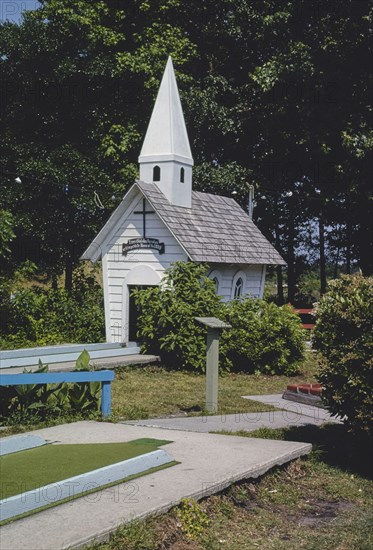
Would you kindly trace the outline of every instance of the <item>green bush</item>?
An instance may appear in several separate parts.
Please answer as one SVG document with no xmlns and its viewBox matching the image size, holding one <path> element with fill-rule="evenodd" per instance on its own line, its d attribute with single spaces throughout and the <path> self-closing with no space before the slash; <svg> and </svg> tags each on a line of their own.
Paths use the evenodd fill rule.
<svg viewBox="0 0 373 550">
<path fill-rule="evenodd" d="M 365 432 L 372 433 L 373 387 L 373 278 L 366 278 L 360 275 L 344 276 L 330 283 L 329 290 L 322 298 L 316 309 L 316 325 L 313 338 L 313 347 L 320 352 L 320 365 L 319 380 L 324 386 L 322 397 L 328 408 L 332 413 L 347 417 L 346 423 L 354 432 Z"/>
<path fill-rule="evenodd" d="M 205 368 L 206 330 L 195 322 L 195 317 L 204 316 L 219 316 L 220 306 L 220 299 L 216 294 L 214 282 L 206 276 L 207 270 L 206 266 L 192 263 L 176 262 L 166 272 L 163 285 L 134 292 L 136 303 L 140 310 L 138 335 L 143 345 L 143 351 L 160 355 L 163 364 L 167 367 L 177 369 L 190 369 L 203 372 Z"/>
<path fill-rule="evenodd" d="M 12 296 L 3 297 L 2 304 L 2 313 L 6 322 L 2 323 L 0 330 L 0 340 L 3 349 L 72 342 L 81 342 L 85 343 L 102 341 L 104 337 L 104 310 L 102 289 L 95 280 L 93 275 L 84 275 L 82 269 L 77 269 L 74 275 L 72 292 L 68 292 L 62 289 L 53 290 L 34 286 L 29 289 L 19 290 Z"/>
<path fill-rule="evenodd" d="M 232 326 L 232 330 L 224 332 L 221 338 L 221 353 L 227 368 L 232 368 L 237 371 L 252 372 L 259 372 L 267 374 L 283 374 L 290 375 L 296 373 L 299 365 L 304 358 L 304 334 L 299 317 L 289 305 L 280 307 L 273 303 L 269 303 L 263 300 L 246 298 L 242 300 L 234 300 L 226 304 L 225 320 Z"/>
<path fill-rule="evenodd" d="M 33 384 L 10 386 L 0 386 L 0 420 L 2 424 L 12 425 L 22 423 L 29 424 L 72 414 L 86 415 L 99 412 L 100 404 L 100 382 L 85 383 Z M 83 351 L 77 360 L 75 370 L 89 370 L 90 357 L 87 351 Z M 34 372 L 41 373 L 49 372 L 48 365 L 43 365 L 39 360 L 39 368 Z M 24 368 L 24 373 L 32 372 Z"/>
<path fill-rule="evenodd" d="M 138 336 L 143 343 L 143 351 L 159 355 L 166 368 L 189 369 L 204 373 L 206 360 L 206 329 L 195 322 L 195 317 L 215 316 L 227 320 L 232 326 L 232 330 L 226 331 L 221 335 L 220 358 L 220 370 L 234 369 L 251 372 L 258 371 L 272 374 L 279 373 L 291 374 L 297 370 L 297 366 L 303 357 L 304 338 L 299 318 L 288 306 L 280 307 L 255 299 L 236 300 L 224 305 L 216 294 L 215 285 L 206 275 L 207 266 L 190 263 L 177 262 L 167 271 L 163 286 L 151 288 L 135 292 L 136 303 L 140 307 L 139 328 Z"/>
</svg>

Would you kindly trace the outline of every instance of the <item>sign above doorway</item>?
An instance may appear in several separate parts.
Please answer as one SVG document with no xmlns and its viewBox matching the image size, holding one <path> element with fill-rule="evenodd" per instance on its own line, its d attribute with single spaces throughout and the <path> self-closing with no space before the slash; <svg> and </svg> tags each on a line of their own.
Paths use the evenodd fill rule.
<svg viewBox="0 0 373 550">
<path fill-rule="evenodd" d="M 162 255 L 165 251 L 165 244 L 154 238 L 141 237 L 139 238 L 129 239 L 128 242 L 122 245 L 122 255 L 127 257 L 128 252 L 139 249 L 150 249 L 157 250 Z"/>
</svg>

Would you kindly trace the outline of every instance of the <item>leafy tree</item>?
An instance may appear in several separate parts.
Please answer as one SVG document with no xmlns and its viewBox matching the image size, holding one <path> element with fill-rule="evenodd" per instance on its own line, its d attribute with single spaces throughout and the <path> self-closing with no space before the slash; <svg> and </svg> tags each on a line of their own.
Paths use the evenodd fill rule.
<svg viewBox="0 0 373 550">
<path fill-rule="evenodd" d="M 21 25 L 6 23 L 0 25 L 0 72 L 3 83 L 4 97 L 0 118 L 4 152 L 1 163 L 2 175 L 3 203 L 15 216 L 17 235 L 17 249 L 26 249 L 26 256 L 31 258 L 56 281 L 56 275 L 65 270 L 66 289 L 71 289 L 72 269 L 89 241 L 102 224 L 106 213 L 96 206 L 102 202 L 109 213 L 138 173 L 136 162 L 145 124 L 144 113 L 150 110 L 159 76 L 163 68 L 166 51 L 174 54 L 176 62 L 188 53 L 188 40 L 181 33 L 162 20 L 174 6 L 174 2 L 164 2 L 151 8 L 143 1 L 123 11 L 119 5 L 103 2 L 45 0 L 38 10 L 27 12 Z M 30 240 L 36 250 L 35 259 L 29 248 Z M 15 176 L 21 176 L 22 185 L 15 183 Z"/>
<path fill-rule="evenodd" d="M 373 381 L 373 340 L 372 336 L 373 316 L 373 278 L 358 275 L 351 276 L 344 275 L 339 279 L 331 282 L 329 291 L 325 295 L 317 308 L 316 326 L 314 331 L 313 344 L 316 350 L 320 351 L 320 367 L 319 380 L 323 385 L 322 398 L 330 411 L 342 417 L 346 416 L 345 422 L 354 431 L 372 434 L 372 411 L 373 401 L 372 397 Z"/>
</svg>

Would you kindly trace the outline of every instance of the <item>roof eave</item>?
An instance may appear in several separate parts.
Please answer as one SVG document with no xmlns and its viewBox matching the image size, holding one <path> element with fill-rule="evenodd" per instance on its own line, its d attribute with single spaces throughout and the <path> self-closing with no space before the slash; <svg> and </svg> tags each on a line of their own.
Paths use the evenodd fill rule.
<svg viewBox="0 0 373 550">
<path fill-rule="evenodd" d="M 89 260 L 95 263 L 103 256 L 103 249 L 106 242 L 112 231 L 116 226 L 131 201 L 135 196 L 136 192 L 140 191 L 142 193 L 141 189 L 137 186 L 135 182 L 124 196 L 120 203 L 111 215 L 106 223 L 85 251 L 80 258 L 80 260 Z"/>
</svg>

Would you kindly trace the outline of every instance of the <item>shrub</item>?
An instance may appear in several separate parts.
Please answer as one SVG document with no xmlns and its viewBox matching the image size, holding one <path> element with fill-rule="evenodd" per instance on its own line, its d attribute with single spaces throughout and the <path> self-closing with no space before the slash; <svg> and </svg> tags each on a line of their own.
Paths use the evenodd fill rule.
<svg viewBox="0 0 373 550">
<path fill-rule="evenodd" d="M 289 305 L 280 307 L 273 303 L 269 303 L 263 300 L 247 298 L 242 300 L 234 300 L 226 305 L 225 319 L 232 326 L 232 330 L 224 332 L 221 338 L 221 352 L 225 359 L 228 368 L 234 368 L 234 370 L 250 372 L 260 372 L 268 374 L 284 374 L 288 375 L 296 373 L 299 365 L 304 357 L 304 334 L 299 317 Z"/>
<path fill-rule="evenodd" d="M 220 358 L 220 370 L 228 370 L 232 367 L 236 370 L 265 372 L 270 374 L 281 373 L 291 374 L 297 370 L 297 366 L 303 357 L 304 338 L 299 318 L 289 306 L 280 308 L 274 304 L 269 304 L 262 300 L 251 299 L 239 300 L 224 305 L 216 294 L 214 282 L 206 277 L 207 267 L 191 263 L 177 262 L 167 271 L 163 286 L 151 288 L 135 292 L 136 303 L 140 307 L 139 328 L 139 337 L 143 343 L 143 351 L 160 355 L 163 363 L 169 368 L 180 369 L 192 369 L 204 373 L 206 360 L 206 329 L 195 322 L 195 317 L 215 316 L 227 320 L 232 326 L 232 330 L 226 331 L 221 335 Z"/>
<path fill-rule="evenodd" d="M 216 294 L 214 282 L 206 276 L 207 270 L 206 266 L 192 263 L 176 262 L 166 272 L 163 285 L 139 291 L 134 291 L 135 300 L 140 309 L 138 334 L 143 344 L 143 351 L 160 355 L 163 363 L 166 367 L 177 369 L 193 369 L 203 372 L 205 368 L 206 329 L 196 323 L 195 317 L 202 316 L 219 316 L 220 306 L 220 299 Z"/>
<path fill-rule="evenodd" d="M 36 286 L 16 292 L 12 299 L 3 297 L 3 311 L 6 310 L 6 321 L 0 329 L 2 333 L 0 339 L 3 348 L 14 348 L 35 345 L 59 344 L 69 342 L 96 342 L 104 340 L 104 310 L 102 289 L 95 280 L 93 275 L 87 275 L 83 273 L 82 269 L 78 269 L 74 274 L 72 291 L 46 289 Z"/>
<path fill-rule="evenodd" d="M 373 405 L 372 391 L 373 387 L 372 373 L 373 361 L 373 278 L 366 278 L 360 275 L 344 276 L 330 283 L 329 290 L 322 298 L 316 309 L 316 325 L 313 338 L 313 347 L 320 352 L 320 370 L 318 378 L 324 387 L 322 397 L 328 408 L 332 413 L 347 417 L 346 423 L 355 432 L 372 432 L 371 412 Z"/>
</svg>

